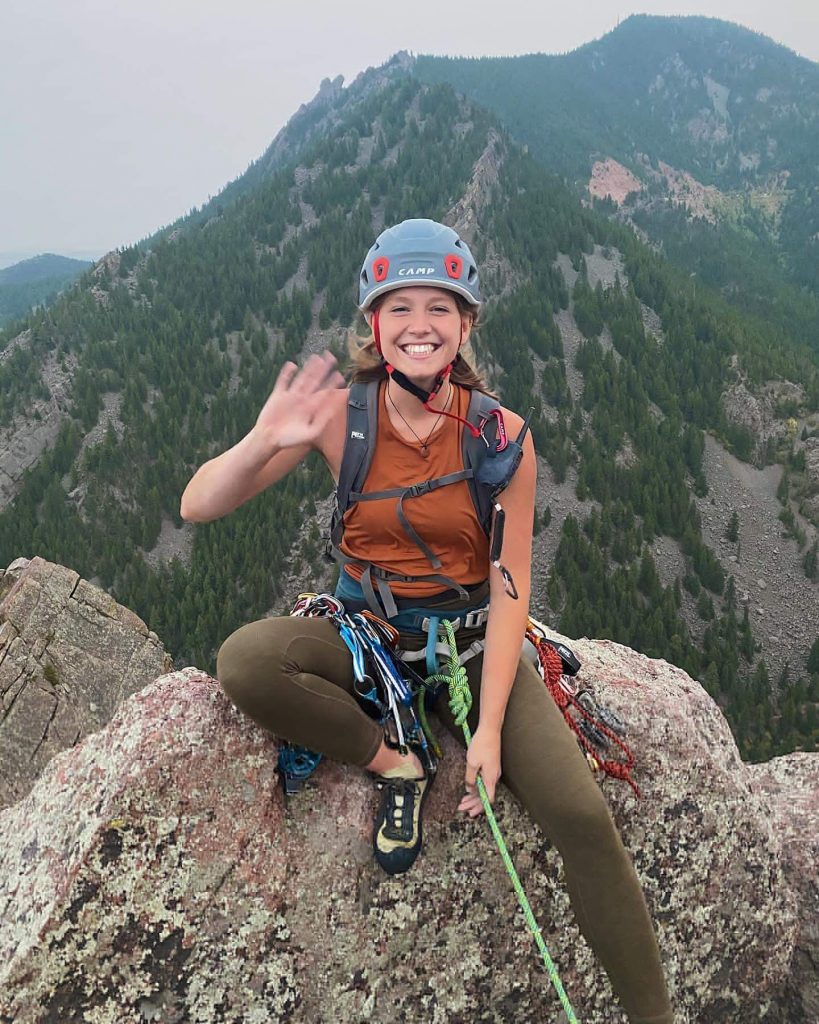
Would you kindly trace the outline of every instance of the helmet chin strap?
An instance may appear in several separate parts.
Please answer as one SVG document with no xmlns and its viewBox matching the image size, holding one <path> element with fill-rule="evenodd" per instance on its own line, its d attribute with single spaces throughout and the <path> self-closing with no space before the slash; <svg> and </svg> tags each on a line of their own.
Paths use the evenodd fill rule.
<svg viewBox="0 0 819 1024">
<path fill-rule="evenodd" d="M 396 369 L 384 358 L 381 345 L 379 317 L 379 310 L 375 309 L 372 315 L 372 329 L 376 347 L 384 363 L 387 374 L 396 384 L 419 400 L 429 412 L 438 414 L 460 421 L 476 437 L 481 436 L 481 431 L 467 420 L 455 414 L 433 408 L 429 405 L 439 392 L 447 377 L 451 372 L 458 357 L 447 365 L 437 376 L 431 391 L 426 391 L 413 382 L 400 371 Z M 460 324 L 461 344 L 463 340 L 463 323 Z"/>
</svg>

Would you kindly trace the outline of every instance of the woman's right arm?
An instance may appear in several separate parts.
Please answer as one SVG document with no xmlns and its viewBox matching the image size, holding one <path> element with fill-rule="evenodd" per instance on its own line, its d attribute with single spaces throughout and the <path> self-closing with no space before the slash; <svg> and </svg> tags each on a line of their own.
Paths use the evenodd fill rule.
<svg viewBox="0 0 819 1024">
<path fill-rule="evenodd" d="M 180 514 L 185 521 L 206 522 L 226 515 L 290 472 L 316 444 L 329 423 L 337 405 L 328 393 L 344 386 L 344 379 L 335 369 L 335 360 L 329 352 L 319 356 L 311 356 L 301 371 L 292 363 L 285 364 L 268 399 L 251 431 L 233 447 L 200 467 L 187 485 L 181 499 Z"/>
<path fill-rule="evenodd" d="M 206 522 L 225 516 L 291 471 L 311 449 L 310 445 L 291 447 L 274 452 L 272 456 L 254 433 L 255 428 L 233 447 L 201 466 L 189 482 L 181 498 L 180 513 L 182 519 L 191 522 Z"/>
</svg>

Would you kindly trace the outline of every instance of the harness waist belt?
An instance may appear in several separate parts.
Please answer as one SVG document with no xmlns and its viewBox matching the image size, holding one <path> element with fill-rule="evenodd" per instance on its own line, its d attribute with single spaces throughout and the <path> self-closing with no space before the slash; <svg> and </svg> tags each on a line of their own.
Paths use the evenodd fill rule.
<svg viewBox="0 0 819 1024">
<path fill-rule="evenodd" d="M 453 608 L 436 607 L 435 600 L 440 600 L 440 595 L 433 595 L 430 599 L 430 604 L 421 606 L 413 605 L 407 606 L 408 602 L 399 600 L 399 605 L 395 614 L 389 616 L 388 622 L 400 631 L 427 634 L 429 630 L 431 617 L 451 622 L 454 630 L 464 629 L 468 630 L 477 629 L 486 624 L 489 612 L 489 597 L 487 584 L 483 583 L 473 587 L 472 602 L 459 602 L 462 606 Z M 352 612 L 365 608 L 367 604 L 364 591 L 360 583 L 341 570 L 334 595 Z"/>
</svg>

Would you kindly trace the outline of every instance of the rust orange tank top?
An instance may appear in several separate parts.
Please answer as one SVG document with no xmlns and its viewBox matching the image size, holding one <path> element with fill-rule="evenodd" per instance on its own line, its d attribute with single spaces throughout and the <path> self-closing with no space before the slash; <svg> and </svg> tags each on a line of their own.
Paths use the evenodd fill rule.
<svg viewBox="0 0 819 1024">
<path fill-rule="evenodd" d="M 443 566 L 436 570 L 404 531 L 396 513 L 397 497 L 354 503 L 344 516 L 344 532 L 340 550 L 348 556 L 365 559 L 384 569 L 405 575 L 443 574 L 464 585 L 474 585 L 486 579 L 489 565 L 488 539 L 477 517 L 466 480 L 403 501 L 403 509 L 411 525 L 441 560 Z M 393 427 L 386 408 L 386 388 L 383 382 L 379 388 L 378 432 L 371 465 L 362 491 L 367 493 L 416 483 L 462 470 L 462 423 L 443 416 L 441 425 L 428 441 L 428 456 L 422 456 L 419 442 L 404 440 Z M 394 595 L 427 597 L 445 591 L 446 587 L 438 582 L 389 582 Z M 454 394 L 450 410 L 465 419 L 469 404 L 470 391 L 453 384 Z M 351 564 L 344 569 L 357 581 L 364 570 Z"/>
</svg>

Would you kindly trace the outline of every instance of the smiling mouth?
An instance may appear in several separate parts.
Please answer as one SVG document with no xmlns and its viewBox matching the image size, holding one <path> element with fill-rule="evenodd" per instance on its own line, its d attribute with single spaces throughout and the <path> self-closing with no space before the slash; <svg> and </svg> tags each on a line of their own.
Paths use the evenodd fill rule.
<svg viewBox="0 0 819 1024">
<path fill-rule="evenodd" d="M 442 346 L 432 343 L 413 343 L 400 346 L 400 350 L 404 353 L 412 357 L 421 357 L 429 355 L 438 350 Z"/>
</svg>

